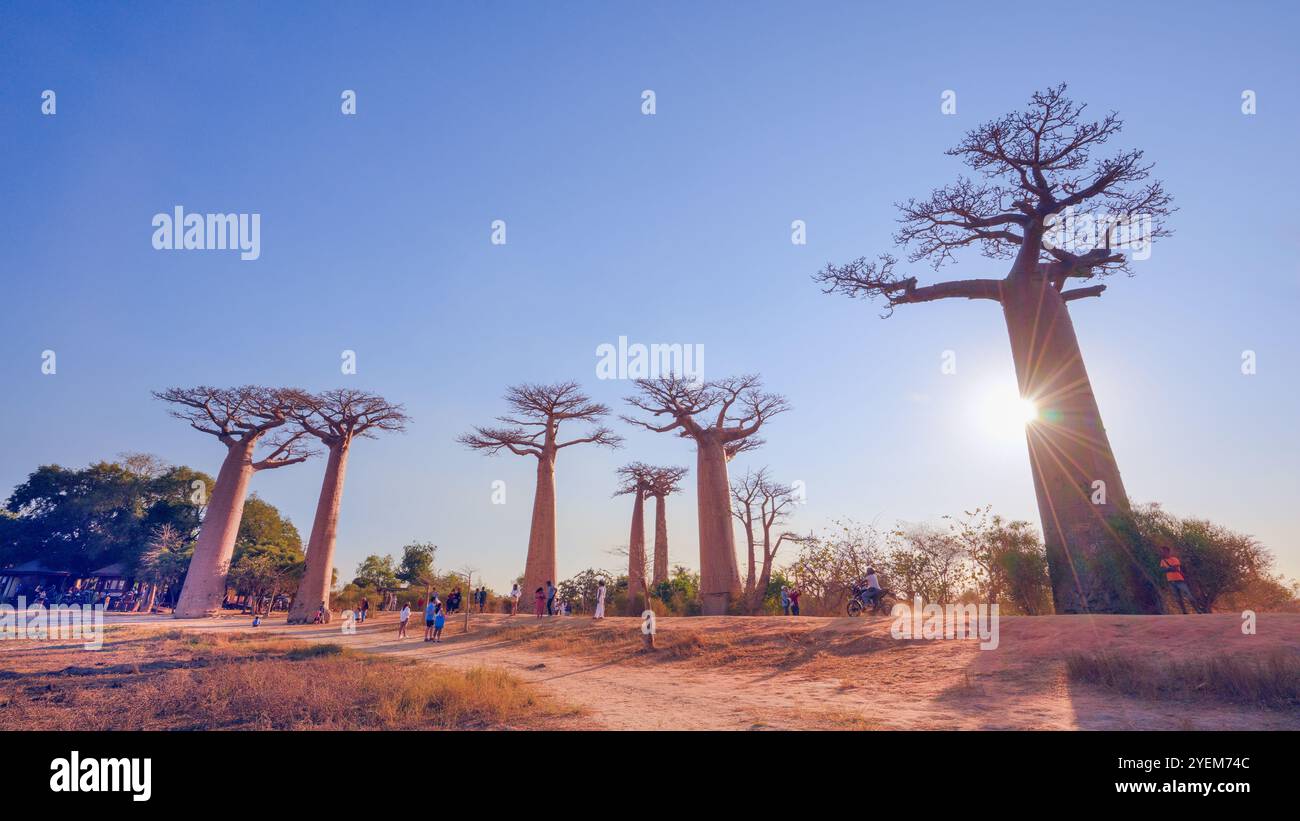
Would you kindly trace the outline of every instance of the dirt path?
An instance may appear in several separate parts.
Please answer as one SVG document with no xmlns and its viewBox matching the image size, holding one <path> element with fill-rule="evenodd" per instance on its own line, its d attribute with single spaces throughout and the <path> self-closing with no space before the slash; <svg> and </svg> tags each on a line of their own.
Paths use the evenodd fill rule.
<svg viewBox="0 0 1300 821">
<path fill-rule="evenodd" d="M 1108 648 L 1157 655 L 1210 652 L 1257 652 L 1279 647 L 1300 651 L 1300 615 L 1263 614 L 1257 636 L 1242 636 L 1235 615 L 1147 617 L 1003 617 L 999 649 L 981 652 L 975 641 L 901 641 L 889 637 L 889 619 L 660 618 L 657 653 L 642 653 L 637 619 L 610 618 L 598 625 L 579 617 L 545 620 L 474 615 L 468 636 L 459 618 L 451 619 L 444 644 L 422 642 L 422 629 L 412 624 L 410 639 L 398 641 L 394 614 L 381 614 L 347 636 L 337 626 L 288 626 L 277 619 L 258 630 L 307 641 L 336 643 L 361 651 L 463 668 L 502 668 L 587 711 L 589 727 L 613 729 L 757 729 L 831 728 L 864 729 L 1300 729 L 1298 711 L 1267 710 L 1207 702 L 1194 705 L 1143 701 L 1069 683 L 1064 673 L 1064 649 Z M 249 630 L 247 617 L 187 622 L 155 617 L 110 618 L 109 624 L 152 624 L 162 629 Z"/>
</svg>

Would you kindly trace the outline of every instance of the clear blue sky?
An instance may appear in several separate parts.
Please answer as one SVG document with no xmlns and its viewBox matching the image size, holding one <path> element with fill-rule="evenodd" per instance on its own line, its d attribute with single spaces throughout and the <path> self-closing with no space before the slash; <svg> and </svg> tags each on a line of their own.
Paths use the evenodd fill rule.
<svg viewBox="0 0 1300 821">
<path fill-rule="evenodd" d="M 418 539 L 438 542 L 442 567 L 473 564 L 499 589 L 523 569 L 534 469 L 531 458 L 468 453 L 453 438 L 503 411 L 499 396 L 511 382 L 579 379 L 597 399 L 618 407 L 630 384 L 595 380 L 596 346 L 618 340 L 704 344 L 706 376 L 757 371 L 795 407 L 764 431 L 768 446 L 735 462 L 806 482 L 809 500 L 792 524 L 802 530 L 837 519 L 928 521 L 982 504 L 1038 523 L 1025 445 L 1014 425 L 991 423 L 987 409 L 1014 398 L 1016 380 L 998 307 L 962 301 L 905 307 L 884 321 L 872 305 L 822 295 L 807 277 L 827 262 L 890 250 L 896 200 L 924 195 L 964 169 L 942 152 L 978 123 L 1023 105 L 1033 90 L 1063 81 L 1097 113 L 1117 108 L 1127 124 L 1115 147 L 1143 147 L 1179 204 L 1171 237 L 1103 296 L 1072 307 L 1088 366 L 1130 496 L 1254 533 L 1277 552 L 1286 573 L 1300 575 L 1297 210 L 1297 11 L 1281 4 L 1181 4 L 1175 13 L 1129 3 L 1093 3 L 1086 12 L 991 13 L 981 4 L 595 3 L 385 4 L 4 4 L 0 9 L 0 385 L 0 490 L 6 493 L 42 462 L 78 466 L 130 449 L 216 473 L 222 447 L 167 416 L 148 391 L 172 385 L 253 383 L 364 387 L 406 404 L 415 421 L 407 435 L 358 444 L 351 459 L 337 557 L 345 579 L 363 556 Z M 626 429 L 626 450 L 567 449 L 559 462 L 560 575 L 619 562 L 606 551 L 627 541 L 629 498 L 612 499 L 615 467 L 630 459 L 694 466 L 692 448 L 677 438 Z M 151 218 L 180 204 L 196 212 L 260 212 L 262 257 L 251 263 L 229 253 L 153 251 Z M 323 465 L 320 461 L 257 475 L 252 488 L 291 515 L 307 538 Z M 696 564 L 694 484 L 669 509 L 673 559 Z M 1002 276 L 1005 263 L 966 257 L 945 276 Z M 357 351 L 358 375 L 339 374 L 341 350 Z M 341 90 L 357 90 L 358 115 L 340 114 Z M 508 245 L 489 243 L 491 220 L 507 221 Z M 807 221 L 808 245 L 789 243 L 791 220 Z M 1239 112 L 1243 88 L 1258 92 L 1258 115 Z M 57 91 L 57 115 L 40 115 L 41 90 Z M 957 116 L 939 114 L 944 89 L 958 92 Z M 42 350 L 57 351 L 58 374 L 40 374 Z M 1240 374 L 1242 350 L 1257 351 L 1258 374 Z M 642 89 L 657 92 L 657 115 L 640 114 Z M 490 504 L 492 480 L 507 481 L 507 505 Z M 940 374 L 941 351 L 957 352 L 957 375 Z"/>
</svg>

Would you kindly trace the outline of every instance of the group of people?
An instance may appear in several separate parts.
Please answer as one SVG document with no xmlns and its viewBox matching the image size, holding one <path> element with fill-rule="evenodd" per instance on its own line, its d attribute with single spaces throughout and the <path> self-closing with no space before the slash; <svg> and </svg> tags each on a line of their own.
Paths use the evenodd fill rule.
<svg viewBox="0 0 1300 821">
<path fill-rule="evenodd" d="M 797 588 L 784 586 L 780 587 L 780 602 L 784 615 L 789 616 L 796 616 L 800 615 L 800 611 L 799 602 L 800 592 Z"/>
<path fill-rule="evenodd" d="M 547 580 L 545 586 L 536 588 L 534 595 L 534 611 L 537 618 L 548 616 L 571 616 L 573 612 L 572 603 L 568 600 L 557 601 L 558 589 L 551 580 Z M 606 583 L 602 578 L 597 585 L 594 619 L 604 618 L 606 591 Z M 521 586 L 517 583 L 512 586 L 509 598 L 510 602 L 510 616 L 517 614 L 522 593 Z"/>
</svg>

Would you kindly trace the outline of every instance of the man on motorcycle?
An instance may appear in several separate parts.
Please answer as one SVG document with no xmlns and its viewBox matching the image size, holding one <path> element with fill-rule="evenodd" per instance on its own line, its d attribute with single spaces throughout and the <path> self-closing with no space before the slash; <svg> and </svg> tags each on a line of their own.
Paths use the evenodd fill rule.
<svg viewBox="0 0 1300 821">
<path fill-rule="evenodd" d="M 877 598 L 881 591 L 877 575 L 873 567 L 868 567 L 863 596 L 863 603 L 864 607 L 875 607 L 877 603 Z"/>
</svg>

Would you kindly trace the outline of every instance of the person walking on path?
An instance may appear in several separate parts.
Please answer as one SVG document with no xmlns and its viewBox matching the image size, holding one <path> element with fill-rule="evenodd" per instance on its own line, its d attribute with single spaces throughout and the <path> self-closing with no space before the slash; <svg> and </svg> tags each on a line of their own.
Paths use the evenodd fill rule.
<svg viewBox="0 0 1300 821">
<path fill-rule="evenodd" d="M 513 616 L 517 614 L 519 602 L 521 597 L 521 592 L 520 587 L 517 583 L 513 585 L 510 595 L 510 615 Z"/>
<path fill-rule="evenodd" d="M 399 615 L 399 623 L 398 638 L 407 638 L 407 628 L 411 613 L 411 609 L 409 603 L 404 605 Z"/>
<path fill-rule="evenodd" d="M 1178 557 L 1174 555 L 1168 546 L 1162 546 L 1159 566 L 1166 571 L 1166 579 L 1171 588 L 1181 612 L 1187 615 L 1187 604 L 1192 607 L 1193 612 L 1200 613 L 1200 609 L 1196 605 L 1181 568 L 1181 563 Z"/>
</svg>

